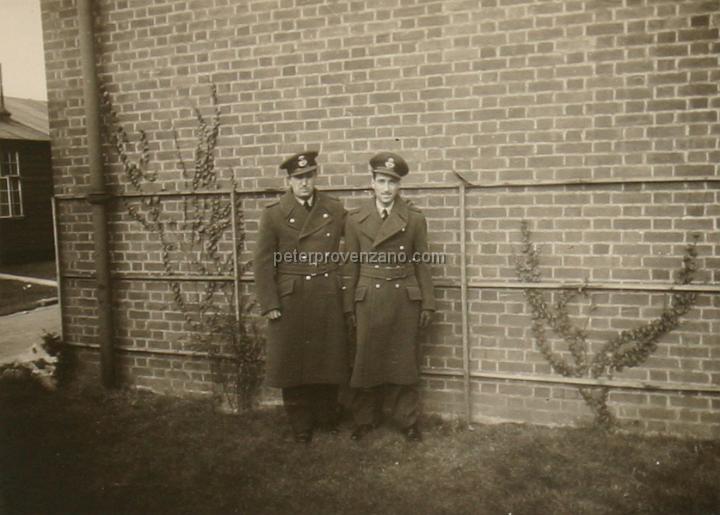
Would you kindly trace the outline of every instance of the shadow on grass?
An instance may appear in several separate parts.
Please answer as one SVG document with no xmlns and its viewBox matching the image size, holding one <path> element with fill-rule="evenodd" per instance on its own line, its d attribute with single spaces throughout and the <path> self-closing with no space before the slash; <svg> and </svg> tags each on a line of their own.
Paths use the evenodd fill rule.
<svg viewBox="0 0 720 515">
<path fill-rule="evenodd" d="M 6 381 L 0 384 L 0 490 L 6 513 L 305 513 L 309 514 L 414 513 L 710 513 L 719 512 L 720 443 L 611 434 L 585 429 L 555 429 L 517 425 L 478 426 L 474 432 L 434 418 L 425 419 L 425 441 L 415 445 L 406 443 L 395 431 L 382 428 L 359 443 L 349 441 L 349 427 L 336 436 L 320 433 L 309 447 L 293 443 L 282 410 L 275 408 L 234 416 L 214 412 L 208 401 L 184 400 L 126 391 L 110 393 L 76 385 L 51 394 L 23 381 Z"/>
</svg>

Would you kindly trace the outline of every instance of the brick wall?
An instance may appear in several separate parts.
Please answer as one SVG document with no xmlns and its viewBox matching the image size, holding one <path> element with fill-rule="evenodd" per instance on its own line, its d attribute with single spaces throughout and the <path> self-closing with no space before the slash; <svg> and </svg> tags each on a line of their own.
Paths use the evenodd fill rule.
<svg viewBox="0 0 720 515">
<path fill-rule="evenodd" d="M 434 268 L 440 310 L 423 343 L 425 409 L 460 416 L 464 411 L 460 277 L 460 190 L 427 190 L 424 185 L 457 185 L 454 170 L 482 188 L 469 189 L 466 195 L 469 328 L 473 412 L 477 420 L 507 420 L 543 423 L 584 423 L 591 415 L 572 385 L 550 382 L 551 370 L 532 343 L 528 310 L 514 280 L 512 253 L 519 246 L 519 221 L 527 218 L 543 250 L 542 277 L 550 282 L 630 283 L 648 286 L 646 291 L 591 290 L 590 297 L 574 304 L 575 316 L 591 330 L 594 348 L 620 330 L 654 318 L 669 295 L 652 289 L 670 285 L 692 234 L 699 234 L 699 281 L 716 288 L 720 282 L 720 194 L 718 190 L 720 84 L 720 2 L 685 0 L 563 1 L 505 0 L 369 0 L 328 2 L 317 0 L 170 0 L 165 1 L 97 0 L 98 70 L 128 131 L 147 131 L 160 186 L 167 192 L 186 190 L 175 160 L 172 129 L 178 130 L 183 151 L 191 158 L 195 123 L 193 106 L 210 115 L 209 82 L 216 84 L 222 112 L 217 164 L 224 184 L 235 178 L 241 191 L 283 187 L 285 179 L 276 167 L 283 157 L 310 146 L 321 148 L 321 188 L 335 188 L 350 207 L 366 194 L 346 188 L 367 186 L 366 159 L 383 148 L 400 152 L 411 165 L 407 194 L 429 217 L 431 250 L 447 253 L 448 263 Z M 42 0 L 56 194 L 82 195 L 87 185 L 82 87 L 74 0 Z M 720 387 L 720 297 L 709 288 L 676 331 L 664 337 L 646 365 L 617 374 L 616 381 L 649 381 L 656 385 L 682 383 L 696 389 Z M 720 435 L 720 394 L 622 387 L 611 390 L 610 408 L 627 427 L 708 436 Z M 184 331 L 173 310 L 166 285 L 135 280 L 120 282 L 115 291 L 118 344 L 131 349 L 183 349 Z M 166 390 L 207 391 L 207 372 L 197 360 L 124 351 L 121 366 L 128 380 Z M 110 225 L 114 268 L 120 272 L 154 272 L 160 268 L 157 243 L 129 218 L 122 202 L 114 202 Z M 88 206 L 82 200 L 61 201 L 62 260 L 65 274 L 76 276 L 94 270 Z M 92 280 L 66 278 L 63 320 L 69 342 L 95 344 Z M 243 260 L 252 252 L 259 211 L 272 194 L 243 196 L 248 239 Z M 108 182 L 115 194 L 129 191 L 115 159 L 108 151 Z M 527 186 L 500 185 L 510 180 Z M 587 318 L 590 301 L 597 307 Z"/>
</svg>

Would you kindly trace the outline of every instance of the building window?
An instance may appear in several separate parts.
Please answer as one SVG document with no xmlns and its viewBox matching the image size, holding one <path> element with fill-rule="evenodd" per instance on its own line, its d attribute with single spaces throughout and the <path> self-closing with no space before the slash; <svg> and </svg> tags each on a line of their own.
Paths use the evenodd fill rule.
<svg viewBox="0 0 720 515">
<path fill-rule="evenodd" d="M 0 155 L 0 218 L 11 217 L 18 217 L 23 216 L 22 194 L 19 156 L 17 152 L 2 152 Z"/>
</svg>

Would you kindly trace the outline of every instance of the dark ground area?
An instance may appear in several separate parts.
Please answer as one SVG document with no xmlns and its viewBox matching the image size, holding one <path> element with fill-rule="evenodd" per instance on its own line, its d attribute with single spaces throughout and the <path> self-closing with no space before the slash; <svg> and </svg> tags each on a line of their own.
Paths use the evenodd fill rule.
<svg viewBox="0 0 720 515">
<path fill-rule="evenodd" d="M 359 443 L 351 442 L 347 425 L 339 435 L 319 434 L 309 446 L 293 443 L 282 412 L 278 407 L 233 416 L 215 412 L 209 400 L 183 400 L 133 392 L 107 393 L 96 388 L 75 386 L 50 394 L 24 382 L 6 381 L 0 384 L 0 487 L 2 498 L 0 512 L 13 514 L 112 513 L 385 514 L 469 514 L 720 513 L 720 442 L 609 434 L 592 429 L 556 429 L 510 424 L 477 426 L 474 431 L 432 417 L 425 420 L 425 441 L 415 445 L 405 442 L 397 432 L 383 427 Z"/>
</svg>

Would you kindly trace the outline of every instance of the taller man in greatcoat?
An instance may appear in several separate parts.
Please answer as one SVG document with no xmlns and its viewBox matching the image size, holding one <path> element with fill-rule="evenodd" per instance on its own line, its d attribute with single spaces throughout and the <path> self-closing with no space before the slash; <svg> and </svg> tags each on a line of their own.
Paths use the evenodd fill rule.
<svg viewBox="0 0 720 515">
<path fill-rule="evenodd" d="M 350 385 L 356 389 L 352 407 L 355 428 L 352 434 L 354 440 L 360 439 L 378 423 L 384 401 L 389 397 L 395 418 L 408 440 L 419 440 L 421 436 L 417 422 L 418 412 L 419 352 L 417 338 L 419 328 L 430 324 L 435 305 L 430 270 L 423 260 L 427 255 L 427 224 L 424 216 L 417 207 L 408 204 L 400 195 L 400 181 L 409 171 L 407 163 L 397 154 L 383 152 L 370 159 L 374 197 L 348 214 L 345 227 L 346 249 L 351 257 L 349 271 L 351 276 L 345 297 L 345 311 L 350 323 L 356 325 L 356 352 Z M 355 254 L 361 259 L 352 259 Z"/>
<path fill-rule="evenodd" d="M 268 336 L 265 385 L 282 389 L 283 402 L 296 442 L 311 442 L 314 429 L 318 427 L 336 432 L 338 407 L 337 403 L 338 385 L 347 383 L 349 362 L 342 302 L 341 280 L 336 265 L 317 257 L 337 251 L 343 230 L 346 212 L 339 200 L 315 189 L 317 151 L 307 151 L 288 158 L 280 167 L 287 172 L 290 189 L 278 200 L 267 205 L 261 216 L 254 265 L 257 298 L 262 312 L 268 320 Z"/>
</svg>

